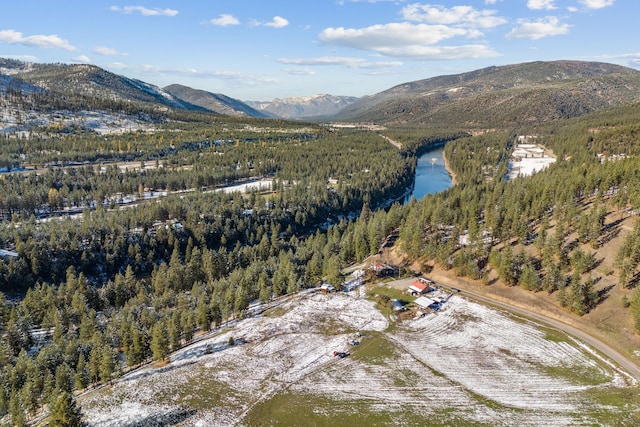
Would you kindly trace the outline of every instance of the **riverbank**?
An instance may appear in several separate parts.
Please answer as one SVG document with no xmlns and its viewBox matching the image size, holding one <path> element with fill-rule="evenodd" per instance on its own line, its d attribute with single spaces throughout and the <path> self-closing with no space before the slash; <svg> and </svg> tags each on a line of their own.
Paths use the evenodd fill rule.
<svg viewBox="0 0 640 427">
<path fill-rule="evenodd" d="M 446 156 L 444 149 L 442 152 L 442 156 L 444 163 L 444 167 L 451 177 L 452 185 L 456 185 L 456 176 L 452 169 L 451 169 L 447 159 Z"/>
</svg>

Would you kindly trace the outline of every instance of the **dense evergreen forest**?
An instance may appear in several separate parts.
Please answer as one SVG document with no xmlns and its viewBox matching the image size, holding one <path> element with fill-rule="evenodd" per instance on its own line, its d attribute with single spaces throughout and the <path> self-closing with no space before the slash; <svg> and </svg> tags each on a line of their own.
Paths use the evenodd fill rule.
<svg viewBox="0 0 640 427">
<path fill-rule="evenodd" d="M 9 413 L 13 424 L 20 425 L 59 395 L 111 380 L 123 370 L 149 360 L 165 358 L 168 353 L 226 320 L 243 316 L 251 300 L 267 301 L 326 281 L 340 287 L 342 267 L 376 253 L 383 238 L 400 225 L 402 207 L 392 202 L 403 198 L 412 184 L 416 162 L 415 152 L 397 149 L 375 133 L 356 130 L 339 130 L 307 124 L 227 118 L 192 114 L 189 121 L 170 120 L 154 132 L 107 136 L 71 132 L 63 137 L 48 135 L 30 139 L 4 138 L 0 157 L 16 171 L 0 176 L 0 213 L 4 225 L 0 233 L 0 247 L 18 255 L 8 255 L 0 265 L 0 311 L 1 414 Z M 224 192 L 224 186 L 259 178 L 272 180 L 271 191 Z M 428 144 L 442 144 L 455 136 L 424 138 L 412 145 L 411 151 Z M 144 201 L 151 191 L 164 196 Z M 352 220 L 361 215 L 367 222 Z"/>
<path fill-rule="evenodd" d="M 0 415 L 21 426 L 47 406 L 54 417 L 58 411 L 75 411 L 71 393 L 112 380 L 126 370 L 151 360 L 161 360 L 199 334 L 221 325 L 224 321 L 245 316 L 251 300 L 265 301 L 325 282 L 341 287 L 342 268 L 377 253 L 386 236 L 399 229 L 402 249 L 413 259 L 455 270 L 456 274 L 481 279 L 496 271 L 504 284 L 553 293 L 566 309 L 581 315 L 597 305 L 600 297 L 589 274 L 596 261 L 591 253 L 576 246 L 567 236 L 577 233 L 581 242 L 597 247 L 612 235 L 613 226 L 604 219 L 612 209 L 634 216 L 640 209 L 640 173 L 637 169 L 639 105 L 542 126 L 471 136 L 463 132 L 437 133 L 417 128 L 388 129 L 382 133 L 403 145 L 399 149 L 376 132 L 274 120 L 240 119 L 191 113 L 158 122 L 155 131 L 106 136 L 71 130 L 63 135 L 45 129 L 29 140 L 7 136 L 0 142 L 0 163 L 17 171 L 0 175 L 0 248 L 10 252 L 0 264 Z M 445 154 L 457 184 L 445 192 L 400 204 L 413 182 L 417 155 L 432 144 L 446 145 Z M 506 181 L 507 163 L 517 135 L 533 135 L 559 158 L 556 164 L 534 176 Z M 636 288 L 640 258 L 640 221 L 615 259 L 621 287 Z M 271 190 L 227 193 L 223 186 L 261 177 L 273 180 Z M 627 307 L 640 328 L 640 293 L 635 289 Z M 461 235 L 468 235 L 469 246 L 459 245 Z M 145 201 L 145 195 L 154 192 L 163 196 Z"/>
<path fill-rule="evenodd" d="M 403 249 L 414 259 L 424 259 L 426 269 L 430 262 L 454 271 L 457 275 L 489 281 L 490 273 L 495 272 L 501 282 L 509 286 L 520 286 L 531 291 L 543 291 L 556 295 L 559 303 L 569 311 L 582 315 L 595 307 L 605 296 L 595 286 L 597 278 L 590 275 L 598 262 L 593 251 L 619 234 L 617 224 L 621 218 L 640 215 L 640 171 L 637 166 L 640 105 L 633 106 L 541 126 L 459 139 L 446 144 L 445 154 L 455 175 L 457 186 L 447 191 L 427 197 L 408 206 L 400 234 Z M 506 181 L 508 161 L 517 135 L 535 135 L 536 142 L 554 151 L 558 161 L 546 170 L 530 176 Z M 626 306 L 634 317 L 636 328 L 640 332 L 640 292 L 636 286 L 640 277 L 640 246 L 639 242 L 640 220 L 636 224 L 617 254 L 614 264 L 619 286 L 633 290 Z M 606 222 L 607 214 L 620 211 L 620 217 Z M 459 245 L 463 234 L 471 244 Z"/>
</svg>

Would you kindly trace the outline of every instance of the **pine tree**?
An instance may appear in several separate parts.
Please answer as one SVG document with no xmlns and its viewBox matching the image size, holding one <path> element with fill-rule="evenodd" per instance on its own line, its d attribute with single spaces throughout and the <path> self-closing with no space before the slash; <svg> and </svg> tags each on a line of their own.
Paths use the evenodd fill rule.
<svg viewBox="0 0 640 427">
<path fill-rule="evenodd" d="M 103 382 L 107 382 L 111 380 L 111 377 L 115 369 L 115 364 L 112 350 L 109 346 L 105 346 L 102 352 L 102 356 L 100 360 L 99 371 L 100 380 Z"/>
<path fill-rule="evenodd" d="M 151 347 L 152 354 L 154 360 L 163 360 L 167 357 L 169 349 L 169 345 L 168 340 L 166 334 L 164 322 L 160 321 L 154 325 L 152 334 Z"/>
<path fill-rule="evenodd" d="M 633 317 L 634 325 L 636 331 L 640 333 L 640 287 L 638 287 L 633 291 L 630 303 L 631 312 Z"/>
<path fill-rule="evenodd" d="M 184 334 L 185 341 L 188 342 L 193 338 L 193 333 L 196 326 L 195 323 L 193 312 L 192 310 L 186 310 L 182 312 L 180 322 L 181 320 L 181 329 L 183 330 Z"/>
<path fill-rule="evenodd" d="M 180 313 L 177 309 L 172 315 L 168 321 L 169 348 L 174 351 L 180 347 L 181 326 L 180 321 Z"/>
<path fill-rule="evenodd" d="M 268 281 L 266 273 L 262 272 L 258 279 L 257 286 L 259 290 L 259 298 L 261 303 L 266 303 L 270 301 L 271 297 L 271 290 L 268 285 Z"/>
<path fill-rule="evenodd" d="M 243 285 L 239 285 L 235 292 L 234 305 L 234 314 L 238 315 L 248 308 L 249 303 L 247 294 L 245 289 Z"/>
<path fill-rule="evenodd" d="M 16 390 L 12 390 L 9 402 L 9 412 L 11 419 L 12 425 L 16 427 L 21 427 L 26 426 L 26 416 L 19 394 Z"/>
<path fill-rule="evenodd" d="M 86 369 L 86 363 L 85 359 L 84 354 L 81 353 L 79 357 L 78 362 L 76 368 L 75 383 L 75 387 L 80 390 L 85 388 L 88 384 L 88 375 Z"/>
<path fill-rule="evenodd" d="M 208 305 L 204 299 L 198 303 L 198 305 L 196 308 L 196 320 L 195 318 L 197 324 L 202 330 L 206 332 L 211 329 L 211 318 L 209 309 Z"/>
<path fill-rule="evenodd" d="M 66 392 L 57 393 L 51 406 L 51 410 L 49 418 L 49 427 L 78 427 L 83 425 L 81 413 L 74 400 L 70 392 Z"/>
<path fill-rule="evenodd" d="M 93 344 L 92 348 L 89 355 L 88 371 L 89 375 L 89 379 L 91 383 L 97 383 L 100 378 L 100 363 L 101 355 L 99 345 Z"/>
</svg>

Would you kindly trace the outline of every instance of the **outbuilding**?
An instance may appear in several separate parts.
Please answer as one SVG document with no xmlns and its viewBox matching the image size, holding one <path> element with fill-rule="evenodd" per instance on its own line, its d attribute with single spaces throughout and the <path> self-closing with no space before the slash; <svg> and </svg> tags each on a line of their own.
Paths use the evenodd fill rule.
<svg viewBox="0 0 640 427">
<path fill-rule="evenodd" d="M 397 299 L 393 299 L 392 301 L 393 309 L 395 312 L 398 312 L 406 310 L 406 308 L 403 302 Z"/>
<path fill-rule="evenodd" d="M 332 285 L 327 283 L 323 283 L 320 288 L 321 292 L 326 293 L 330 293 L 335 291 L 335 287 Z"/>
<path fill-rule="evenodd" d="M 424 297 L 426 296 L 421 296 L 414 301 L 414 303 L 422 309 L 426 309 L 436 305 L 438 304 L 438 302 L 430 298 Z"/>
</svg>

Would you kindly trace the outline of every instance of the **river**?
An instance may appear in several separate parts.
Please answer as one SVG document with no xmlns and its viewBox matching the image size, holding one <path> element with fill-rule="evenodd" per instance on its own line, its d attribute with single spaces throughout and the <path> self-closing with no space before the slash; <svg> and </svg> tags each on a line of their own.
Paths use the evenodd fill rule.
<svg viewBox="0 0 640 427">
<path fill-rule="evenodd" d="M 452 179 L 445 167 L 443 155 L 443 147 L 439 146 L 424 153 L 418 158 L 414 187 L 413 191 L 407 199 L 407 202 L 412 196 L 418 200 L 429 194 L 433 194 L 447 189 L 452 186 Z"/>
</svg>

